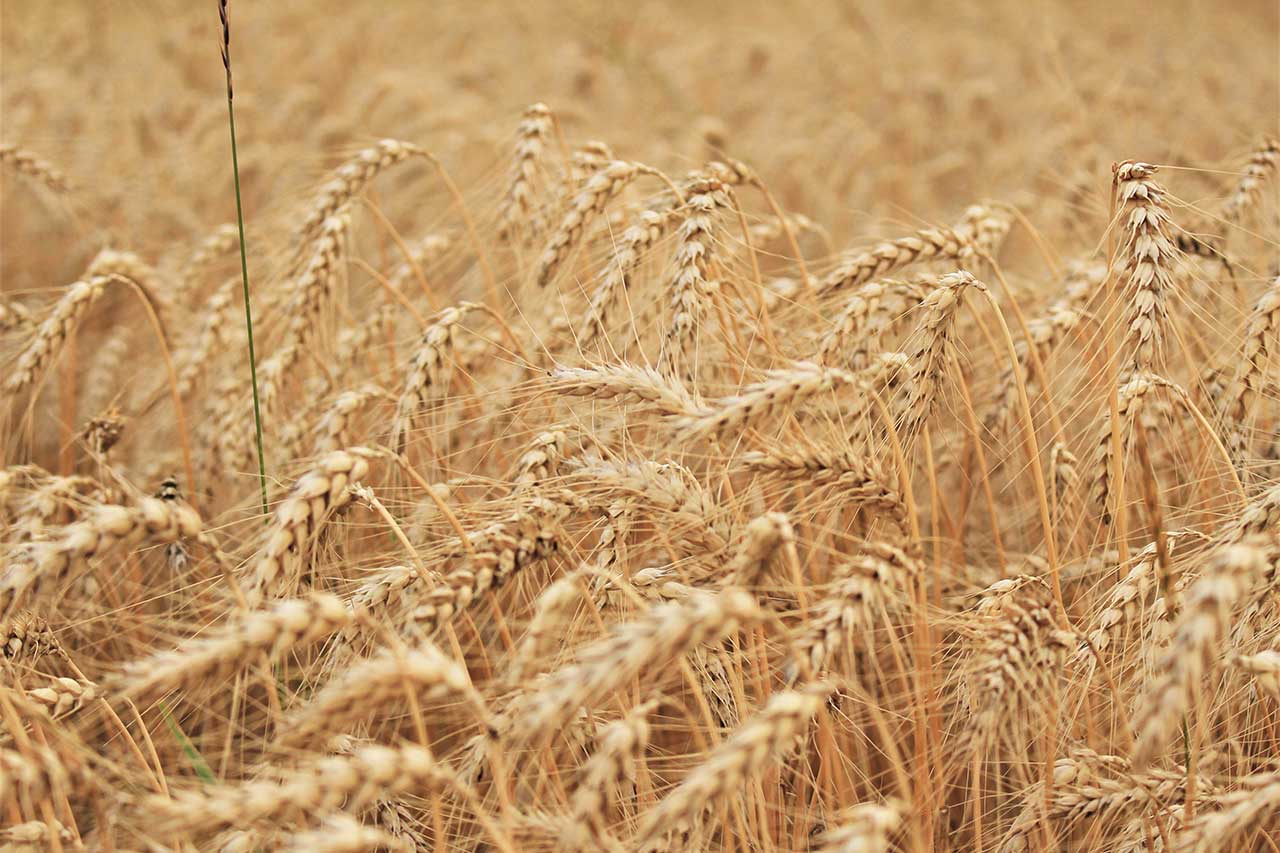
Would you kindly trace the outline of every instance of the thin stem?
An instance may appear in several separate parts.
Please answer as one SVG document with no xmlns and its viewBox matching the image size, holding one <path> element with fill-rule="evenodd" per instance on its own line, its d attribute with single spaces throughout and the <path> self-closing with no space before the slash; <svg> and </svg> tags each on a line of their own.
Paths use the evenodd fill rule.
<svg viewBox="0 0 1280 853">
<path fill-rule="evenodd" d="M 268 506 L 259 394 L 256 370 L 256 357 L 254 344 L 249 282 L 247 268 L 247 258 L 234 117 L 232 78 L 229 45 L 229 23 L 226 10 L 228 0 L 219 0 L 219 10 L 223 31 L 222 56 L 226 73 L 228 110 L 238 231 L 246 325 L 251 373 L 254 414 L 262 509 L 264 515 L 268 515 Z"/>
</svg>

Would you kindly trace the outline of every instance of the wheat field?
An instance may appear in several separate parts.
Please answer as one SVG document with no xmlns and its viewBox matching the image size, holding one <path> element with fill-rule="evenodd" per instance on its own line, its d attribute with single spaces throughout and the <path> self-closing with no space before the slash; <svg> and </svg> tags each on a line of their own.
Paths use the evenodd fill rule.
<svg viewBox="0 0 1280 853">
<path fill-rule="evenodd" d="M 1280 8 L 1274 3 L 744 3 L 66 2 L 2 1 L 0 31 L 0 851 L 145 851 L 1280 851 Z"/>
</svg>

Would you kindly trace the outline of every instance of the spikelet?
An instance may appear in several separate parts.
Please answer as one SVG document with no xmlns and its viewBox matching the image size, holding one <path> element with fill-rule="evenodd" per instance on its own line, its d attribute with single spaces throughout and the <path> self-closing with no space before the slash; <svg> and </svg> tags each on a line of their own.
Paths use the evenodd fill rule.
<svg viewBox="0 0 1280 853">
<path fill-rule="evenodd" d="M 33 700 L 45 706 L 52 718 L 57 719 L 74 713 L 92 702 L 100 696 L 97 685 L 89 680 L 64 677 L 59 677 L 51 680 L 47 686 L 28 691 L 28 696 Z"/>
</svg>

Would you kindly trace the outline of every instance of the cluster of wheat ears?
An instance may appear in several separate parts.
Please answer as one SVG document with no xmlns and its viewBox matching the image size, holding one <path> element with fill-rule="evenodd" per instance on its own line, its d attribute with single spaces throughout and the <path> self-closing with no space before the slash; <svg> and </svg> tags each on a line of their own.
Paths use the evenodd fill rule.
<svg viewBox="0 0 1280 853">
<path fill-rule="evenodd" d="M 73 283 L 0 302 L 3 424 L 0 519 L 0 848 L 18 850 L 575 850 L 579 851 L 1276 850 L 1280 819 L 1280 285 L 1274 263 L 1277 141 L 1263 139 L 1190 204 L 1176 194 L 1186 173 L 1131 159 L 1099 171 L 1073 218 L 1088 239 L 1060 239 L 1031 203 L 970 199 L 943 224 L 837 245 L 753 168 L 723 153 L 684 173 L 617 156 L 608 144 L 569 139 L 554 109 L 535 103 L 514 126 L 505 179 L 483 198 L 419 143 L 386 138 L 351 154 L 293 210 L 272 250 L 251 255 L 257 387 L 250 376 L 238 226 L 223 224 L 154 263 L 120 245 L 102 248 Z M 38 216 L 93 217 L 75 204 L 80 188 L 37 150 L 0 145 L 4 200 Z M 387 211 L 428 194 L 444 213 L 423 233 L 404 233 Z"/>
</svg>

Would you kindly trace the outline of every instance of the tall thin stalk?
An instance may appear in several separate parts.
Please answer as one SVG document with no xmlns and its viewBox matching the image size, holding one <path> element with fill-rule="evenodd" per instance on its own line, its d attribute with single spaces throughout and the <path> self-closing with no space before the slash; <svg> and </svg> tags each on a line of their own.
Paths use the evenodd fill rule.
<svg viewBox="0 0 1280 853">
<path fill-rule="evenodd" d="M 223 32 L 222 58 L 226 74 L 226 86 L 239 242 L 245 315 L 251 373 L 254 414 L 262 506 L 264 515 L 268 512 L 268 508 L 259 395 L 257 378 L 247 261 L 234 117 L 232 75 L 229 45 L 230 41 L 229 21 L 227 15 L 227 0 L 219 0 L 219 13 Z"/>
</svg>

